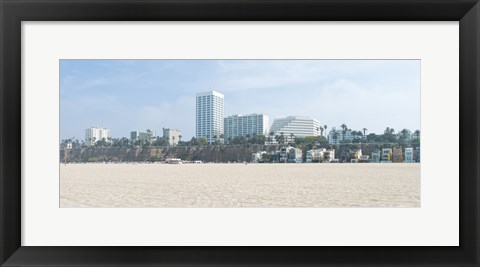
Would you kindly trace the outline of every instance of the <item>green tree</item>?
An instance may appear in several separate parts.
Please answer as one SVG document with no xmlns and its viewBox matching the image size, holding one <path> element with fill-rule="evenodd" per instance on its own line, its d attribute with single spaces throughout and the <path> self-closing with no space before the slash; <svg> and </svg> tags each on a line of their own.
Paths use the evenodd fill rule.
<svg viewBox="0 0 480 267">
<path fill-rule="evenodd" d="M 415 130 L 414 134 L 416 138 L 420 138 L 420 130 L 416 129 L 418 130 Z"/>
<path fill-rule="evenodd" d="M 152 142 L 152 146 L 157 147 L 168 146 L 169 144 L 168 139 L 166 138 L 157 136 L 154 142 Z"/>
<path fill-rule="evenodd" d="M 193 137 L 192 137 L 189 142 L 191 144 L 189 145 L 195 146 L 199 145 L 197 138 Z"/>
<path fill-rule="evenodd" d="M 393 128 L 387 127 L 386 128 L 384 131 L 383 137 L 382 139 L 383 142 L 387 142 L 392 143 L 396 141 L 396 139 L 395 134 L 394 136 L 395 130 Z"/>
<path fill-rule="evenodd" d="M 412 144 L 413 145 L 418 146 L 420 143 L 420 132 L 421 131 L 417 130 L 413 133 L 413 137 L 414 137 L 411 142 Z"/>
<path fill-rule="evenodd" d="M 345 143 L 346 139 L 346 133 L 348 128 L 346 124 L 344 123 L 340 126 L 342 129 L 343 136 L 342 141 L 344 141 Z"/>
<path fill-rule="evenodd" d="M 251 137 L 249 139 L 249 143 L 253 144 L 257 144 L 258 142 L 258 137 L 256 133 L 253 133 Z"/>
<path fill-rule="evenodd" d="M 208 141 L 207 138 L 203 137 L 200 137 L 198 140 L 198 144 L 201 146 L 206 146 L 208 145 Z"/>
<path fill-rule="evenodd" d="M 214 135 L 213 137 L 214 141 L 213 144 L 215 145 L 219 145 L 221 143 L 218 135 Z"/>
<path fill-rule="evenodd" d="M 338 136 L 338 132 L 337 131 L 333 131 L 332 135 L 332 139 L 333 139 L 336 144 L 337 142 Z"/>
<path fill-rule="evenodd" d="M 94 144 L 94 146 L 98 148 L 103 148 L 108 147 L 108 143 L 106 139 L 105 138 L 101 138 L 103 139 L 97 140 Z"/>
<path fill-rule="evenodd" d="M 402 139 L 406 140 L 410 138 L 411 134 L 410 130 L 409 130 L 405 128 L 406 129 L 402 129 L 400 133 L 402 138 Z"/>
<path fill-rule="evenodd" d="M 245 137 L 241 136 L 237 136 L 233 138 L 232 143 L 235 145 L 243 145 L 247 143 L 247 139 L 246 141 Z"/>
</svg>

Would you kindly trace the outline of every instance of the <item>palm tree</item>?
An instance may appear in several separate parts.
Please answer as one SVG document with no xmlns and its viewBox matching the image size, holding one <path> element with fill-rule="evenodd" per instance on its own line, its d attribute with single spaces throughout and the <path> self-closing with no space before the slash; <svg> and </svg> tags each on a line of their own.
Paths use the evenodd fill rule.
<svg viewBox="0 0 480 267">
<path fill-rule="evenodd" d="M 408 139 L 410 136 L 410 130 L 406 129 L 404 129 L 400 132 L 401 134 L 401 135 L 404 139 Z"/>
<path fill-rule="evenodd" d="M 362 140 L 364 136 L 362 132 L 363 131 L 358 130 L 360 131 L 356 131 L 356 139 L 360 140 L 358 141 L 361 142 L 361 140 Z"/>
<path fill-rule="evenodd" d="M 253 144 L 257 144 L 258 140 L 258 137 L 256 133 L 254 132 L 251 137 L 251 143 Z"/>
<path fill-rule="evenodd" d="M 294 134 L 292 132 L 290 135 L 290 142 L 293 142 L 294 138 Z"/>
<path fill-rule="evenodd" d="M 325 131 L 325 136 L 327 136 L 327 127 L 328 129 L 327 125 L 324 125 L 323 127 Z"/>
<path fill-rule="evenodd" d="M 179 135 L 179 142 L 181 142 L 182 135 Z"/>
<path fill-rule="evenodd" d="M 414 133 L 416 137 L 416 138 L 420 138 L 420 130 L 417 129 Z"/>
<path fill-rule="evenodd" d="M 384 134 L 390 134 L 390 135 L 394 134 L 395 130 L 393 128 L 387 127 L 386 128 L 384 132 Z"/>
<path fill-rule="evenodd" d="M 338 136 L 338 132 L 337 131 L 333 131 L 332 136 L 333 140 L 334 138 L 334 143 L 338 142 L 337 141 Z"/>
<path fill-rule="evenodd" d="M 390 134 L 393 134 L 394 133 L 394 129 L 389 127 L 386 127 L 385 131 L 384 129 L 384 134 L 388 134 L 386 135 Z"/>
<path fill-rule="evenodd" d="M 269 134 L 270 138 L 270 142 L 272 142 L 274 138 L 275 134 L 273 131 L 270 131 Z"/>
<path fill-rule="evenodd" d="M 346 124 L 344 122 L 341 126 L 342 130 L 343 128 L 342 134 L 343 132 L 343 136 L 342 140 L 345 141 L 345 138 L 346 132 L 348 128 Z"/>
<path fill-rule="evenodd" d="M 321 132 L 321 136 L 323 136 L 324 127 L 320 126 L 320 128 L 319 128 Z"/>
<path fill-rule="evenodd" d="M 94 138 L 88 138 L 88 141 L 87 139 L 89 146 L 93 146 L 94 145 L 96 141 L 96 137 L 92 137 Z"/>
<path fill-rule="evenodd" d="M 365 139 L 365 137 L 366 131 L 369 129 L 366 128 L 361 129 L 363 130 L 363 135 Z"/>
<path fill-rule="evenodd" d="M 387 127 L 386 128 L 384 131 L 384 133 L 383 137 L 384 141 L 389 142 L 394 142 L 395 140 L 395 135 L 394 137 L 395 130 L 393 128 Z"/>
</svg>

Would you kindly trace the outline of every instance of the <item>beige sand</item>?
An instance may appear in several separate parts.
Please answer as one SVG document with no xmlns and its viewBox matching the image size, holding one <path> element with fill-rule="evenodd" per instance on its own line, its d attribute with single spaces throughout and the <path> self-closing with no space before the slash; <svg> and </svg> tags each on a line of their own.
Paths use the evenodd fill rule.
<svg viewBox="0 0 480 267">
<path fill-rule="evenodd" d="M 420 164 L 247 164 L 191 164 L 177 165 L 155 164 L 70 164 L 60 166 L 60 207 L 67 207 L 420 207 Z"/>
</svg>

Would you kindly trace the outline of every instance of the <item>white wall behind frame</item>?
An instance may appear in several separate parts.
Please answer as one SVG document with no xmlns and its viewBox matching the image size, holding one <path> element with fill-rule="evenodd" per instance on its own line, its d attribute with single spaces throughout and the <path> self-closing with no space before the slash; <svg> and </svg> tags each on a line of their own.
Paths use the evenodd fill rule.
<svg viewBox="0 0 480 267">
<path fill-rule="evenodd" d="M 458 140 L 459 118 L 458 75 L 459 33 L 458 22 L 204 22 L 107 22 L 22 22 L 22 245 L 220 245 L 458 245 L 458 186 L 459 164 L 438 156 L 443 148 L 437 145 L 447 124 L 451 140 Z M 328 209 L 87 209 L 59 209 L 58 136 L 50 134 L 59 130 L 59 59 L 421 59 L 422 207 L 415 209 Z M 48 128 L 52 131 L 37 131 Z M 458 145 L 448 149 L 458 149 Z"/>
</svg>

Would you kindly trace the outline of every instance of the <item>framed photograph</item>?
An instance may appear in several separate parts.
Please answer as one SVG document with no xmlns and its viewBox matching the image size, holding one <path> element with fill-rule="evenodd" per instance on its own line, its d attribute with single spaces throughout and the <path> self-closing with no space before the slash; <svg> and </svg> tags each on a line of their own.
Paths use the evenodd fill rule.
<svg viewBox="0 0 480 267">
<path fill-rule="evenodd" d="M 155 266 L 204 265 L 359 265 L 479 266 L 479 222 L 478 124 L 479 116 L 479 1 L 288 1 L 159 1 L 1 1 L 1 136 L 0 264 L 7 266 L 49 265 L 151 265 Z"/>
</svg>

